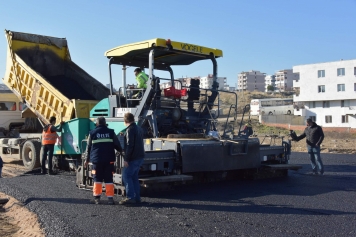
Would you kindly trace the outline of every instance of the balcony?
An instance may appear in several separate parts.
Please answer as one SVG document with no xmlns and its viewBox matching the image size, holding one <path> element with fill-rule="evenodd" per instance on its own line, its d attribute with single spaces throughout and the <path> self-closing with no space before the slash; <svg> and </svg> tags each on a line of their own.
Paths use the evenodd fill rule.
<svg viewBox="0 0 356 237">
<path fill-rule="evenodd" d="M 348 106 L 350 107 L 345 107 L 341 108 L 341 114 L 344 115 L 356 115 L 356 107 L 354 106 Z"/>
</svg>

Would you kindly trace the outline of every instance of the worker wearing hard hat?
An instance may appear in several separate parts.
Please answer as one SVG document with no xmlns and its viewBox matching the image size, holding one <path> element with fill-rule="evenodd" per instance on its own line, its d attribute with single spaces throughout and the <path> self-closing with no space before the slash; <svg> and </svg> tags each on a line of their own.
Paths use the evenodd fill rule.
<svg viewBox="0 0 356 237">
<path fill-rule="evenodd" d="M 113 206 L 114 202 L 113 198 L 114 192 L 113 176 L 115 157 L 115 149 L 121 153 L 122 151 L 119 141 L 113 129 L 109 129 L 106 124 L 106 121 L 104 117 L 98 117 L 96 121 L 96 128 L 89 133 L 87 149 L 86 150 L 86 160 L 84 165 L 86 168 L 90 160 L 92 164 L 92 173 L 94 181 L 93 194 L 94 198 L 91 202 L 95 204 L 99 204 L 102 192 L 102 182 L 105 182 L 106 195 L 108 198 L 108 204 Z"/>
</svg>

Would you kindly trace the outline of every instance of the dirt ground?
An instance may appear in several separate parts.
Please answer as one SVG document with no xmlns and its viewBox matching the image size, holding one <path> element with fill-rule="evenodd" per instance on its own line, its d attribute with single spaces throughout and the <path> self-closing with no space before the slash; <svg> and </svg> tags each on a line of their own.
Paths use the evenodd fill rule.
<svg viewBox="0 0 356 237">
<path fill-rule="evenodd" d="M 0 236 L 9 237 L 41 237 L 45 236 L 44 232 L 41 228 L 36 215 L 28 210 L 23 204 L 12 197 L 10 197 L 5 194 L 0 192 L 0 199 L 10 199 L 3 207 L 0 203 Z M 9 178 L 23 174 L 26 170 L 22 164 L 22 161 L 7 158 L 3 158 L 4 166 L 2 172 L 2 178 Z"/>
<path fill-rule="evenodd" d="M 0 198 L 10 198 L 9 202 L 3 206 L 0 205 L 0 230 L 1 236 L 7 236 L 12 237 L 23 236 L 40 237 L 45 236 L 43 231 L 39 223 L 36 215 L 32 213 L 18 201 L 11 197 L 8 197 L 5 193 L 0 193 Z M 321 153 L 333 153 L 356 154 L 356 136 L 352 134 L 325 133 L 325 138 L 321 148 Z M 3 178 L 9 178 L 23 174 L 26 171 L 21 161 L 7 158 L 3 158 L 4 162 L 3 173 Z M 299 152 L 306 152 L 305 140 L 297 142 L 292 142 L 292 151 Z M 272 138 L 269 136 L 259 136 L 260 141 L 266 144 L 280 144 L 281 142 L 280 138 Z"/>
<path fill-rule="evenodd" d="M 324 131 L 325 136 L 324 140 L 321 145 L 321 153 L 330 153 L 351 154 L 356 154 L 356 134 L 332 134 Z M 307 152 L 306 143 L 304 139 L 298 142 L 292 141 L 291 143 L 293 152 Z M 263 144 L 280 144 L 281 139 L 274 139 L 270 137 L 259 136 L 260 142 L 264 141 Z M 298 135 L 301 134 L 299 131 Z"/>
</svg>

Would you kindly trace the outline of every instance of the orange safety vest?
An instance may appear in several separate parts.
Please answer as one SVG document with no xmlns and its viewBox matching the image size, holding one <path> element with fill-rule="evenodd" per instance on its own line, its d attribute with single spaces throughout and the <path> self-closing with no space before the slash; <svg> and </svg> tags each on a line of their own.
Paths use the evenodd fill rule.
<svg viewBox="0 0 356 237">
<path fill-rule="evenodd" d="M 50 125 L 47 129 L 47 131 L 43 131 L 42 134 L 42 144 L 44 145 L 51 144 L 55 144 L 57 140 L 58 136 L 56 132 L 51 132 L 51 129 L 52 125 Z"/>
</svg>

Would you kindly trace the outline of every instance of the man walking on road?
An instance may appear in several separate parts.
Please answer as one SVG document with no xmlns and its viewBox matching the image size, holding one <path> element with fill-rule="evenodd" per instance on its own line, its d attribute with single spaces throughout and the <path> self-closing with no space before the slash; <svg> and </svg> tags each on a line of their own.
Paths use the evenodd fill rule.
<svg viewBox="0 0 356 237">
<path fill-rule="evenodd" d="M 53 175 L 54 174 L 53 170 L 52 161 L 54 148 L 54 144 L 56 143 L 58 137 L 57 132 L 61 132 L 62 130 L 62 126 L 64 122 L 61 122 L 61 126 L 57 129 L 55 126 L 56 122 L 56 118 L 52 116 L 51 118 L 50 116 L 50 124 L 44 126 L 42 134 L 42 153 L 41 164 L 42 162 L 41 169 L 41 174 L 47 174 L 45 164 L 47 157 L 47 153 L 48 155 L 48 169 L 49 169 L 48 173 L 49 175 Z"/>
<path fill-rule="evenodd" d="M 303 139 L 304 138 L 306 138 L 307 147 L 309 156 L 311 163 L 313 174 L 318 174 L 318 170 L 319 170 L 319 174 L 323 175 L 324 171 L 324 167 L 321 159 L 320 152 L 320 146 L 324 138 L 324 134 L 322 128 L 312 121 L 312 119 L 308 118 L 307 121 L 307 126 L 305 129 L 304 133 L 299 136 L 295 137 L 293 140 L 299 141 Z"/>
<path fill-rule="evenodd" d="M 115 149 L 121 153 L 122 151 L 119 141 L 113 129 L 109 129 L 106 124 L 106 120 L 103 116 L 96 119 L 96 128 L 89 133 L 87 149 L 86 150 L 86 161 L 84 165 L 86 168 L 90 160 L 92 163 L 92 173 L 94 181 L 93 194 L 94 198 L 91 202 L 99 205 L 102 192 L 102 182 L 105 181 L 106 195 L 108 198 L 108 204 L 113 206 L 114 202 L 113 198 L 114 194 L 114 190 L 113 177 L 115 157 Z"/>
<path fill-rule="evenodd" d="M 138 177 L 140 166 L 142 165 L 145 155 L 143 139 L 143 133 L 141 128 L 136 125 L 133 114 L 127 112 L 124 116 L 124 122 L 127 127 L 125 137 L 125 152 L 124 161 L 123 180 L 125 187 L 126 193 L 126 197 L 118 203 L 121 205 L 132 204 L 141 203 L 140 192 L 140 185 Z"/>
</svg>

